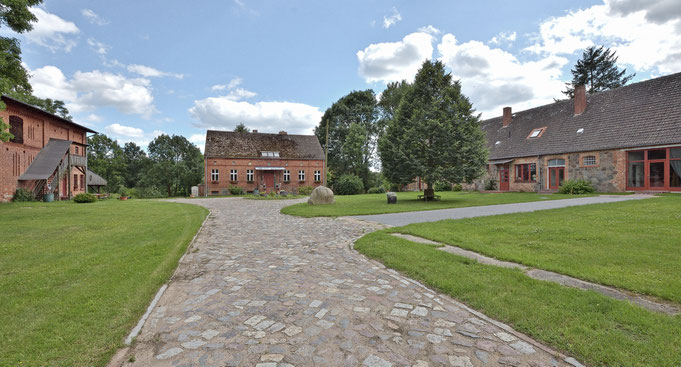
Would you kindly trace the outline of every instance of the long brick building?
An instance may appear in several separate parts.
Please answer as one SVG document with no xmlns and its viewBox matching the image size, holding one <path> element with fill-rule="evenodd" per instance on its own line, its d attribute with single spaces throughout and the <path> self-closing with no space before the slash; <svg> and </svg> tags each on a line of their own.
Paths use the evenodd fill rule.
<svg viewBox="0 0 681 367">
<path fill-rule="evenodd" d="M 97 186 L 103 179 L 93 175 L 87 168 L 87 134 L 95 131 L 10 97 L 2 96 L 2 100 L 6 105 L 6 109 L 0 111 L 0 117 L 10 125 L 9 132 L 15 136 L 8 142 L 0 142 L 0 201 L 10 201 L 19 186 L 32 191 L 37 199 L 51 192 L 57 199 L 68 199 L 78 193 L 85 192 L 87 183 L 94 183 L 93 178 L 97 178 Z"/>
<path fill-rule="evenodd" d="M 315 135 L 290 135 L 283 131 L 277 134 L 259 133 L 255 131 L 249 133 L 207 130 L 205 147 L 205 195 L 228 195 L 230 186 L 238 186 L 250 193 L 256 190 L 267 193 L 280 191 L 295 192 L 302 186 L 319 186 L 323 183 L 324 163 L 324 151 Z"/>
<path fill-rule="evenodd" d="M 631 191 L 681 191 L 681 72 L 586 96 L 584 86 L 576 87 L 574 100 L 561 101 L 515 113 L 508 107 L 504 107 L 502 116 L 482 121 L 481 127 L 485 131 L 489 152 L 487 176 L 473 184 L 476 189 L 484 189 L 488 180 L 494 179 L 500 191 L 556 191 L 562 182 L 569 179 L 583 179 L 591 182 L 596 190 L 606 192 Z"/>
</svg>

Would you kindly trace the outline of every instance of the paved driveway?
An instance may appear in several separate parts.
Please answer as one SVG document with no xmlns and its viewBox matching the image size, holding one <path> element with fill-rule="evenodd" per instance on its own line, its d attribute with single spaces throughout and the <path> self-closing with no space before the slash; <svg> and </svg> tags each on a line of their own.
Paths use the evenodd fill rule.
<svg viewBox="0 0 681 367">
<path fill-rule="evenodd" d="M 551 200 L 532 202 L 471 207 L 446 209 L 373 215 L 355 216 L 353 218 L 382 224 L 392 226 L 402 226 L 414 223 L 431 222 L 448 219 L 458 219 L 483 216 L 535 211 L 591 204 L 618 202 L 622 201 L 644 199 L 654 197 L 651 195 L 605 195 L 593 197 L 587 197 L 571 199 Z"/>
<path fill-rule="evenodd" d="M 351 242 L 372 229 L 366 222 L 323 218 L 298 218 L 279 214 L 279 209 L 292 202 L 215 199 L 187 201 L 208 207 L 212 213 L 197 238 L 195 248 L 182 261 L 173 280 L 148 319 L 131 352 L 135 357 L 132 363 L 125 362 L 124 366 L 250 366 L 273 367 L 296 366 L 478 366 L 482 365 L 539 366 L 567 366 L 562 357 L 548 352 L 544 347 L 502 325 L 367 259 L 350 248 Z"/>
</svg>

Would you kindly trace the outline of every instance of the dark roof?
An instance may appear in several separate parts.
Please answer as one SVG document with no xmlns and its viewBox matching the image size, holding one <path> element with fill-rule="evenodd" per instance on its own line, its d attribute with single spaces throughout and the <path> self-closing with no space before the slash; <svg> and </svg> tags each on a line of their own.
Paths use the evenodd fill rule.
<svg viewBox="0 0 681 367">
<path fill-rule="evenodd" d="M 324 159 L 324 153 L 320 144 L 316 136 L 312 135 L 299 135 L 279 134 L 257 133 L 246 133 L 227 131 L 222 131 L 208 130 L 206 135 L 205 152 L 205 157 L 218 158 L 260 158 L 260 152 L 265 151 L 274 151 L 279 152 L 280 158 L 289 159 Z"/>
<path fill-rule="evenodd" d="M 100 176 L 93 172 L 88 169 L 87 172 L 88 181 L 87 185 L 90 186 L 106 186 L 107 184 L 107 180 L 106 180 Z"/>
<path fill-rule="evenodd" d="M 515 113 L 511 124 L 502 128 L 502 116 L 480 122 L 486 134 L 490 160 L 519 157 L 601 150 L 628 148 L 681 143 L 681 72 L 629 85 L 612 90 L 588 95 L 585 113 L 574 116 L 574 105 L 572 100 L 561 101 Z M 533 139 L 527 139 L 532 129 L 547 127 L 541 137 Z M 584 129 L 582 133 L 578 133 L 578 129 Z"/>
<path fill-rule="evenodd" d="M 14 98 L 6 95 L 2 95 L 2 100 L 8 100 L 20 104 L 33 110 L 40 113 L 45 114 L 51 117 L 65 123 L 84 130 L 87 132 L 94 133 L 96 134 L 97 132 L 87 127 L 78 124 L 72 121 L 53 114 L 48 112 L 41 108 L 24 102 Z"/>
<path fill-rule="evenodd" d="M 40 151 L 28 168 L 19 178 L 20 181 L 31 180 L 47 179 L 54 173 L 64 156 L 68 151 L 72 143 L 71 141 L 51 138 L 46 146 L 40 150 Z"/>
</svg>

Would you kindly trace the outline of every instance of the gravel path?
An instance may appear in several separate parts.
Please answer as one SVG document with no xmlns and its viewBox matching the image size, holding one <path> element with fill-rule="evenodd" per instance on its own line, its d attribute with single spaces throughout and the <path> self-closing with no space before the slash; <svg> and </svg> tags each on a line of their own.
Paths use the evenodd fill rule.
<svg viewBox="0 0 681 367">
<path fill-rule="evenodd" d="M 382 224 L 392 226 L 402 226 L 414 223 L 431 222 L 448 219 L 457 219 L 513 213 L 526 212 L 575 206 L 602 203 L 607 203 L 651 198 L 655 196 L 640 194 L 633 195 L 604 195 L 592 197 L 587 197 L 571 199 L 551 200 L 533 202 L 469 207 L 411 212 L 372 215 L 354 216 L 353 218 Z"/>
<path fill-rule="evenodd" d="M 350 248 L 352 242 L 367 232 L 377 229 L 367 222 L 325 218 L 299 218 L 279 214 L 279 209 L 292 201 L 261 201 L 217 198 L 211 199 L 177 200 L 205 206 L 212 212 L 189 253 L 183 258 L 173 279 L 151 314 L 125 360 L 124 366 L 247 366 L 272 367 L 299 366 L 360 366 L 379 367 L 402 366 L 559 366 L 580 365 L 576 361 L 557 354 L 513 330 L 366 258 Z"/>
</svg>

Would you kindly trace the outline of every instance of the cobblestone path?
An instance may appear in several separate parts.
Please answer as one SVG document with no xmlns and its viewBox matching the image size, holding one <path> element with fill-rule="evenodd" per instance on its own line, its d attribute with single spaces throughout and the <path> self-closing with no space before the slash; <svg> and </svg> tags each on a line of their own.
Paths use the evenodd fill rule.
<svg viewBox="0 0 681 367">
<path fill-rule="evenodd" d="M 373 228 L 363 222 L 320 218 L 307 219 L 280 215 L 279 209 L 291 201 L 261 201 L 237 199 L 197 199 L 188 202 L 205 206 L 212 212 L 195 242 L 196 250 L 190 250 L 181 263 L 173 280 L 148 319 L 130 352 L 135 362 L 125 362 L 124 366 L 248 366 L 271 367 L 298 366 L 361 366 L 378 367 L 401 366 L 570 366 L 561 357 L 551 354 L 531 340 L 503 326 L 364 257 L 350 248 L 352 242 Z"/>
</svg>

